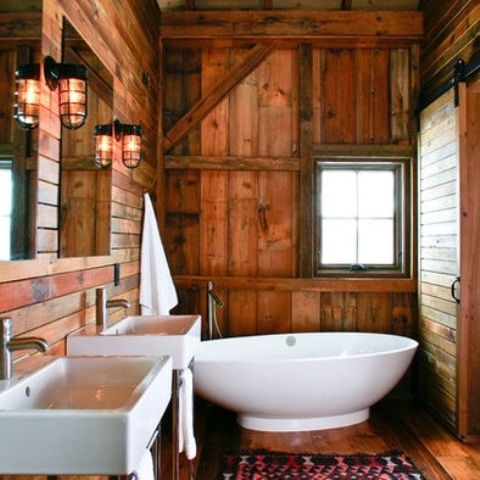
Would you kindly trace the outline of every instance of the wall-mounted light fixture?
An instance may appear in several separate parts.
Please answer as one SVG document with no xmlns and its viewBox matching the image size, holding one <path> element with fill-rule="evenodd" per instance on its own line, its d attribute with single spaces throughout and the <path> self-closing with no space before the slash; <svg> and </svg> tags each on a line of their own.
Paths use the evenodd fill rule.
<svg viewBox="0 0 480 480">
<path fill-rule="evenodd" d="M 44 61 L 44 74 L 46 83 L 52 91 L 58 88 L 59 108 L 59 112 L 61 123 L 67 128 L 72 129 L 76 129 L 82 126 L 85 122 L 87 115 L 87 70 L 85 66 L 78 64 L 58 64 L 52 57 L 47 56 Z"/>
<path fill-rule="evenodd" d="M 140 125 L 122 125 L 122 160 L 124 165 L 128 168 L 135 168 L 139 166 L 141 159 L 141 135 L 142 131 Z"/>
<path fill-rule="evenodd" d="M 26 130 L 30 130 L 36 128 L 39 123 L 40 95 L 40 66 L 37 64 L 27 64 L 19 66 L 16 72 L 16 90 L 15 94 L 16 98 L 14 108 L 14 118 L 21 127 Z"/>
<path fill-rule="evenodd" d="M 142 131 L 140 125 L 123 124 L 116 119 L 113 124 L 97 125 L 94 130 L 95 142 L 95 155 L 94 162 L 97 167 L 102 168 L 108 168 L 112 164 L 113 154 L 113 139 L 122 142 L 122 161 L 125 166 L 129 168 L 134 168 L 138 167 L 141 161 L 141 135 Z"/>
<path fill-rule="evenodd" d="M 113 124 L 106 124 L 104 125 L 97 125 L 94 130 L 95 144 L 95 152 L 94 163 L 99 168 L 105 169 L 111 166 L 113 157 Z"/>
</svg>

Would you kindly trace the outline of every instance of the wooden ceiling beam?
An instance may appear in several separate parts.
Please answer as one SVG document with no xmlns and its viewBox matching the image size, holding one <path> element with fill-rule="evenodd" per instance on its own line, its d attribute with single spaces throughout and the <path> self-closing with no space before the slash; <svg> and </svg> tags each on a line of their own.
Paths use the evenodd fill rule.
<svg viewBox="0 0 480 480">
<path fill-rule="evenodd" d="M 40 40 L 42 31 L 42 16 L 41 12 L 15 12 L 13 13 L 2 13 L 0 16 L 0 39 L 19 40 Z"/>
<path fill-rule="evenodd" d="M 193 128 L 210 113 L 221 100 L 231 92 L 236 85 L 240 82 L 260 64 L 274 49 L 274 43 L 267 43 L 265 44 L 257 44 L 250 50 L 243 60 L 237 65 L 223 78 L 214 86 L 206 96 L 201 99 L 164 135 L 163 144 L 165 153 L 175 145 Z"/>
<path fill-rule="evenodd" d="M 415 41 L 423 39 L 423 16 L 422 12 L 404 11 L 379 12 L 371 11 L 292 11 L 267 10 L 265 11 L 180 11 L 162 12 L 160 32 L 162 39 L 208 39 L 213 40 L 222 38 L 235 39 L 253 39 L 257 41 L 268 39 L 370 38 L 380 39 L 385 38 Z"/>
</svg>

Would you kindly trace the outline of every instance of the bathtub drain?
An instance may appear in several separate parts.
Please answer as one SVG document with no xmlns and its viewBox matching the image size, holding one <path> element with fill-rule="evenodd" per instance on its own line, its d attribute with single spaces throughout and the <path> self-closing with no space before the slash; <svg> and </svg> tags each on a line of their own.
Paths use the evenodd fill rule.
<svg viewBox="0 0 480 480">
<path fill-rule="evenodd" d="M 296 343 L 296 338 L 293 336 L 288 336 L 286 339 L 286 344 L 291 347 L 295 345 Z"/>
</svg>

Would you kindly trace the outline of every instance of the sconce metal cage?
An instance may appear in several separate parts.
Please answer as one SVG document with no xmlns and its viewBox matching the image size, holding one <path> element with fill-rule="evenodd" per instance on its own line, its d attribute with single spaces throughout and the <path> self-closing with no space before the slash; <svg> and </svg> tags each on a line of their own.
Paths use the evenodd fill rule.
<svg viewBox="0 0 480 480">
<path fill-rule="evenodd" d="M 18 67 L 16 74 L 16 90 L 15 94 L 16 98 L 14 106 L 14 117 L 19 126 L 26 130 L 31 130 L 38 127 L 39 121 L 40 99 L 40 68 L 39 64 L 26 64 Z"/>
<path fill-rule="evenodd" d="M 78 64 L 58 64 L 52 57 L 47 56 L 44 61 L 44 74 L 46 83 L 52 91 L 58 88 L 59 108 L 59 114 L 62 125 L 69 129 L 76 129 L 81 127 L 86 121 L 88 106 L 88 87 L 87 82 L 88 76 L 88 72 L 85 66 Z"/>
<path fill-rule="evenodd" d="M 124 165 L 128 168 L 137 168 L 141 161 L 141 138 L 142 130 L 139 125 L 122 125 L 122 160 Z"/>
</svg>

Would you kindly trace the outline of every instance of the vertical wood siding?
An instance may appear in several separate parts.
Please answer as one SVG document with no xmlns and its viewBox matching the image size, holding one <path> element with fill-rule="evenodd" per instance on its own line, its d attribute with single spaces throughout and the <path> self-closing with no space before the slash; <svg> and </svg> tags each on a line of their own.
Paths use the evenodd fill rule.
<svg viewBox="0 0 480 480">
<path fill-rule="evenodd" d="M 219 323 L 224 335 L 237 335 L 295 331 L 356 330 L 402 333 L 414 336 L 416 317 L 413 281 L 408 292 L 386 291 L 380 279 L 370 291 L 357 289 L 354 282 L 344 281 L 337 291 L 325 292 L 302 284 L 299 274 L 299 222 L 304 220 L 299 211 L 300 183 L 300 168 L 278 169 L 274 166 L 278 159 L 299 158 L 300 93 L 299 88 L 299 49 L 276 49 L 201 121 L 201 125 L 168 153 L 166 176 L 166 247 L 170 265 L 181 293 L 181 304 L 177 311 L 196 311 L 206 316 L 206 283 L 215 278 L 216 288 L 226 305 L 218 311 Z M 412 101 L 414 84 L 414 55 L 409 48 L 363 49 L 328 49 L 312 48 L 312 137 L 305 141 L 318 152 L 322 147 L 355 146 L 414 145 Z M 173 90 L 165 92 L 164 122 L 167 130 L 199 100 L 198 91 L 208 92 L 213 84 L 228 73 L 246 54 L 246 48 L 204 48 L 195 50 L 164 48 L 165 81 Z M 297 279 L 295 286 L 277 288 L 284 279 Z M 245 279 L 246 286 L 231 286 L 228 279 Z M 200 59 L 193 68 L 187 68 L 186 57 Z M 176 97 L 187 88 L 192 88 L 196 95 Z M 250 160 L 251 168 L 235 168 L 244 160 Z M 179 158 L 186 159 L 183 167 L 171 165 Z M 268 279 L 268 287 L 262 286 L 261 279 Z"/>
</svg>

